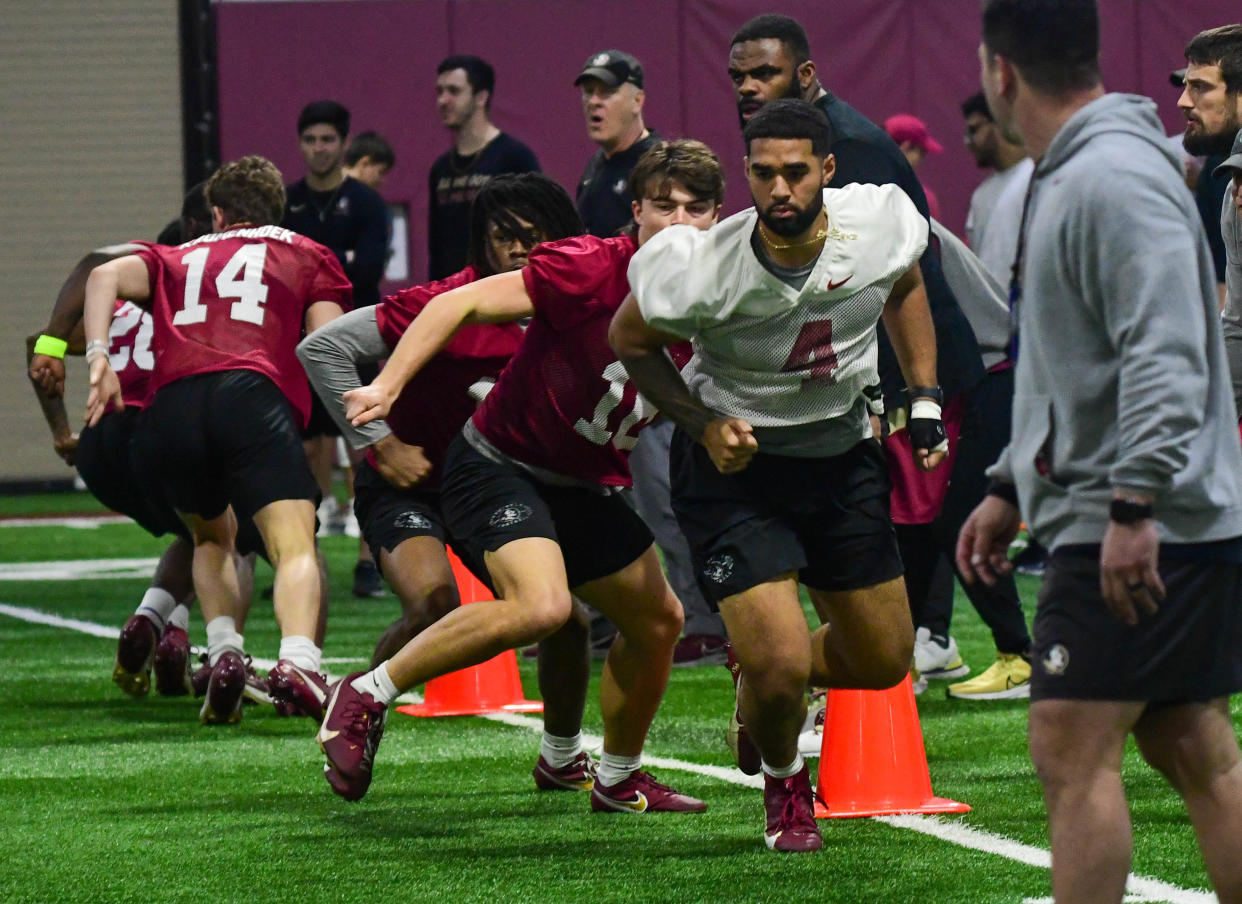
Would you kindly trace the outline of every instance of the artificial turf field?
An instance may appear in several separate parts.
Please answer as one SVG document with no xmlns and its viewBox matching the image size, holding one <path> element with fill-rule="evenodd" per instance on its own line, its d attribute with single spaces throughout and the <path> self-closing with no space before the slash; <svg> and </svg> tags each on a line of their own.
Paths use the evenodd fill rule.
<svg viewBox="0 0 1242 904">
<path fill-rule="evenodd" d="M 723 667 L 676 668 L 647 745 L 647 763 L 658 778 L 709 802 L 706 814 L 634 816 L 591 813 L 586 795 L 536 792 L 529 772 L 537 755 L 538 717 L 416 719 L 393 713 L 376 760 L 374 784 L 362 802 L 350 804 L 330 793 L 310 723 L 251 706 L 239 726 L 202 728 L 192 698 L 126 698 L 109 680 L 116 641 L 88 633 L 91 624 L 115 631 L 133 611 L 147 583 L 143 578 L 11 580 L 14 563 L 157 557 L 164 545 L 129 523 L 94 527 L 0 526 L 0 882 L 0 902 L 280 902 L 491 902 L 1036 902 L 1050 899 L 1045 815 L 1025 747 L 1026 701 L 975 703 L 948 700 L 936 681 L 918 703 L 935 792 L 974 806 L 964 817 L 822 820 L 825 848 L 818 855 L 775 855 L 763 846 L 760 784 L 733 769 L 722 736 L 732 702 L 732 686 Z M 1136 830 L 1129 902 L 1208 902 L 1207 880 L 1179 800 L 1130 748 L 1124 770 Z M 354 601 L 348 587 L 356 540 L 326 538 L 333 600 L 325 649 L 329 669 L 338 675 L 364 668 L 375 639 L 397 612 L 396 599 Z M 964 657 L 977 673 L 995 657 L 989 635 L 962 597 L 953 628 Z M 99 510 L 85 494 L 0 498 L 0 517 Z M 274 659 L 278 638 L 269 603 L 257 600 L 245 633 L 249 652 Z M 597 684 L 592 685 L 585 730 L 598 736 Z M 519 659 L 527 696 L 536 697 L 533 661 Z M 32 624 L 28 609 L 80 624 Z M 1029 611 L 1038 584 L 1019 578 Z M 193 613 L 190 639 L 203 643 L 201 620 Z M 270 571 L 261 562 L 255 585 L 270 586 Z"/>
</svg>

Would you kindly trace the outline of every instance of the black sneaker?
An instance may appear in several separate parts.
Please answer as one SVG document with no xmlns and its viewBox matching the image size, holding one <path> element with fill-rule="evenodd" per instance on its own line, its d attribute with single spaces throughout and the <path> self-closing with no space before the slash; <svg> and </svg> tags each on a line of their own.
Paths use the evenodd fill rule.
<svg viewBox="0 0 1242 904">
<path fill-rule="evenodd" d="M 361 560 L 355 564 L 352 589 L 353 595 L 358 598 L 369 599 L 384 598 L 386 594 L 379 571 L 375 563 L 371 561 Z"/>
</svg>

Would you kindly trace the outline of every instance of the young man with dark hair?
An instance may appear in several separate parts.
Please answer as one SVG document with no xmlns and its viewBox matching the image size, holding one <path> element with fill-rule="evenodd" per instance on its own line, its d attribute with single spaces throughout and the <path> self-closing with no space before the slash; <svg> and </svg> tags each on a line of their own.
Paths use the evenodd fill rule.
<svg viewBox="0 0 1242 904">
<path fill-rule="evenodd" d="M 206 624 L 211 675 L 201 718 L 206 723 L 237 722 L 246 672 L 235 622 L 240 593 L 233 558 L 238 521 L 253 518 L 276 570 L 274 604 L 282 635 L 279 658 L 269 677 L 274 694 L 310 715 L 319 715 L 327 686 L 320 672 L 320 579 L 314 541 L 314 512 L 318 494 L 297 434 L 309 413 L 310 393 L 294 351 L 303 329 L 312 330 L 339 315 L 349 304 L 350 286 L 331 251 L 280 226 L 285 190 L 278 169 L 261 157 L 245 157 L 221 167 L 210 179 L 206 189 L 216 231 L 178 247 L 152 246 L 94 268 L 87 282 L 84 320 L 91 389 L 87 411 L 89 424 L 97 423 L 109 404 L 124 404 L 107 354 L 109 329 L 117 297 L 147 305 L 153 316 L 151 397 L 135 442 L 193 536 L 195 587 Z"/>
<path fill-rule="evenodd" d="M 747 177 L 755 206 L 706 231 L 667 229 L 638 251 L 628 267 L 632 293 L 614 317 L 609 340 L 639 391 L 677 425 L 670 462 L 673 507 L 688 539 L 703 585 L 720 607 L 741 671 L 738 705 L 765 772 L 766 845 L 795 853 L 820 849 L 807 766 L 797 748 L 809 687 L 888 688 L 909 673 L 914 635 L 889 508 L 889 484 L 882 452 L 872 436 L 866 388 L 877 383 L 876 323 L 884 319 L 913 399 L 909 428 L 917 468 L 931 470 L 945 455 L 932 324 L 918 264 L 927 242 L 927 222 L 899 187 L 854 184 L 833 190 L 832 127 L 819 109 L 799 99 L 781 99 L 753 113 L 745 127 Z M 665 354 L 665 347 L 690 338 L 695 355 L 680 374 Z M 799 583 L 805 585 L 824 625 L 811 633 L 799 603 Z"/>
<path fill-rule="evenodd" d="M 1005 255 L 1003 251 L 995 255 L 995 261 L 985 257 L 987 229 L 991 216 L 1008 185 L 1016 179 L 1028 176 L 1033 166 L 1024 148 L 1000 130 L 993 119 L 982 91 L 978 92 L 961 103 L 961 110 L 964 120 L 964 144 L 979 168 L 992 171 L 972 193 L 965 228 L 968 245 L 1002 285 L 1007 285 L 1016 240 Z"/>
<path fill-rule="evenodd" d="M 374 191 L 379 191 L 387 175 L 395 165 L 395 154 L 389 142 L 376 131 L 366 131 L 356 135 L 349 143 L 344 155 L 344 172 L 347 177 L 356 179 Z"/>
<path fill-rule="evenodd" d="M 706 230 L 714 221 L 723 196 L 723 173 L 715 156 L 700 142 L 678 141 L 651 148 L 633 170 L 635 233 L 607 239 L 585 236 L 539 245 L 521 271 L 499 274 L 436 296 L 407 329 L 376 382 L 346 395 L 348 413 L 356 427 L 388 415 L 403 387 L 466 325 L 532 319 L 517 353 L 446 453 L 441 499 L 448 529 L 461 540 L 469 562 L 482 563 L 499 599 L 458 608 L 437 621 L 369 675 L 352 677 L 336 686 L 321 740 L 331 768 L 360 796 L 371 779 L 371 759 L 387 707 L 398 691 L 551 635 L 567 622 L 576 596 L 611 619 L 620 631 L 605 663 L 599 696 L 604 724 L 603 752 L 591 793 L 591 808 L 603 812 L 701 811 L 706 805 L 657 782 L 641 769 L 641 750 L 668 680 L 673 649 L 682 625 L 681 606 L 666 582 L 647 527 L 617 492 L 631 483 L 625 456 L 651 415 L 606 342 L 608 324 L 629 290 L 625 270 L 636 249 L 667 226 L 682 222 Z M 574 763 L 582 752 L 580 737 L 545 737 L 540 756 L 553 769 Z"/>
<path fill-rule="evenodd" d="M 1184 801 L 1211 881 L 1221 901 L 1242 901 L 1242 766 L 1228 699 L 1242 684 L 1242 463 L 1211 269 L 1197 211 L 1183 184 L 1180 158 L 1168 146 L 1154 102 L 1144 97 L 1105 93 L 1098 70 L 1099 20 L 1094 0 L 988 0 L 983 7 L 982 84 L 998 124 L 1019 134 L 1035 162 L 1011 295 L 1016 321 L 1017 368 L 1012 440 L 990 472 L 994 486 L 963 527 L 957 550 L 959 568 L 987 582 L 1010 568 L 1004 552 L 1023 518 L 1051 550 L 1035 618 L 1028 742 L 1049 812 L 1053 893 L 1057 901 L 1121 902 L 1133 845 L 1120 766 L 1128 734 L 1133 734 L 1142 757 L 1166 777 Z"/>
<path fill-rule="evenodd" d="M 305 176 L 287 188 L 287 203 L 282 225 L 328 248 L 335 254 L 353 287 L 353 304 L 359 307 L 377 303 L 388 247 L 388 213 L 383 201 L 373 189 L 344 171 L 345 143 L 350 131 L 350 112 L 334 100 L 314 101 L 301 110 L 298 120 L 299 148 L 307 169 Z M 310 419 L 303 434 L 308 458 L 323 498 L 319 512 L 322 532 L 342 531 L 348 519 L 348 509 L 340 505 L 333 494 L 332 477 L 338 431 L 317 397 L 312 394 Z M 361 543 L 354 571 L 353 592 L 358 597 L 383 597 L 383 589 L 377 569 L 365 545 Z"/>
<path fill-rule="evenodd" d="M 428 218 L 429 280 L 437 281 L 448 277 L 465 267 L 470 234 L 469 224 L 470 204 L 480 187 L 497 174 L 536 171 L 540 169 L 536 156 L 526 145 L 496 127 L 490 119 L 490 106 L 495 86 L 494 69 L 485 61 L 473 55 L 455 55 L 444 59 L 437 68 L 436 108 L 441 121 L 453 134 L 453 148 L 436 159 L 429 172 L 429 209 Z"/>
</svg>

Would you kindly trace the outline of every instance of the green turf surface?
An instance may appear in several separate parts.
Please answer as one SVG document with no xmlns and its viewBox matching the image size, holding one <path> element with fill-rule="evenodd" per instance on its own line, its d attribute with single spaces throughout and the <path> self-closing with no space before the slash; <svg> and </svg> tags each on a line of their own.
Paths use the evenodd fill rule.
<svg viewBox="0 0 1242 904">
<path fill-rule="evenodd" d="M 536 732 L 476 718 L 422 719 L 393 715 L 377 758 L 374 784 L 364 801 L 349 805 L 329 792 L 310 724 L 251 707 L 238 727 L 201 728 L 192 699 L 127 699 L 109 681 L 114 641 L 0 616 L 0 739 L 0 902 L 280 902 L 651 901 L 1016 902 L 1050 895 L 1047 871 L 870 820 L 826 820 L 824 852 L 802 857 L 778 857 L 763 847 L 761 794 L 738 784 L 682 770 L 656 769 L 657 777 L 710 802 L 706 815 L 592 815 L 585 795 L 535 792 L 529 773 L 537 752 Z M 947 700 L 935 681 L 918 702 L 936 793 L 973 804 L 974 812 L 948 820 L 1046 849 L 1047 837 L 1042 801 L 1025 752 L 1025 702 L 969 703 Z M 730 765 L 721 738 L 733 696 L 723 667 L 676 669 L 648 745 L 650 755 L 718 766 Z M 1134 872 L 1189 889 L 1207 883 L 1181 803 L 1130 750 L 1125 771 L 1136 826 Z M 86 529 L 0 527 L 0 562 L 157 555 L 163 546 L 129 524 Z M 0 582 L 0 602 L 118 627 L 134 608 L 146 583 L 140 580 Z M 396 600 L 356 601 L 347 594 L 355 541 L 327 538 L 333 605 L 325 656 L 365 659 L 378 633 L 396 614 Z M 986 630 L 963 599 L 953 628 L 964 656 L 977 673 L 995 656 Z M 252 654 L 273 659 L 278 639 L 269 604 L 259 600 L 245 634 Z M 0 515 L 27 514 L 23 498 L 48 511 L 86 511 L 86 500 L 24 497 L 0 501 Z M 519 659 L 528 697 L 536 696 L 532 661 Z M 594 683 L 585 730 L 600 732 Z M 1033 601 L 1037 584 L 1022 577 L 1023 598 Z M 270 585 L 270 571 L 260 565 L 257 587 Z M 191 637 L 201 643 L 201 624 L 195 615 Z M 339 674 L 363 665 L 332 665 Z"/>
</svg>

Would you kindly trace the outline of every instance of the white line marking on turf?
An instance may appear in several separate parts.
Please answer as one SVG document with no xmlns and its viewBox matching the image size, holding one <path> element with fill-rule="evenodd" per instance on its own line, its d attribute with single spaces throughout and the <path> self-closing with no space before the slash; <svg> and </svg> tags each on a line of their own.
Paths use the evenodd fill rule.
<svg viewBox="0 0 1242 904">
<path fill-rule="evenodd" d="M 79 529 L 95 529 L 102 526 L 128 523 L 132 523 L 130 518 L 116 515 L 92 516 L 42 517 L 32 518 L 0 518 L 0 528 L 39 527 L 57 527 Z"/>
<path fill-rule="evenodd" d="M 158 563 L 158 558 L 118 558 L 111 559 L 73 560 L 34 562 L 0 563 L 0 581 L 76 580 L 151 578 Z"/>
<path fill-rule="evenodd" d="M 1042 869 L 1050 868 L 1051 856 L 1049 851 L 955 822 L 932 816 L 907 815 L 872 818 L 895 828 L 912 830 L 950 843 Z M 1206 891 L 1184 889 L 1157 879 L 1130 874 L 1127 881 L 1127 904 L 1210 904 L 1217 901 L 1216 895 Z M 28 608 L 0 603 L 0 613 L 27 622 L 68 629 L 94 636 L 114 640 L 119 637 L 119 630 L 108 626 L 65 617 Z M 748 776 L 735 769 L 695 763 L 671 758 L 643 755 L 644 763 L 654 767 L 694 773 L 737 785 L 759 789 L 765 784 L 762 776 Z M 542 732 L 542 719 L 505 712 L 481 716 L 506 725 L 538 732 Z M 602 737 L 583 734 L 583 744 L 590 749 L 602 747 Z M 275 665 L 273 660 L 252 659 L 255 668 L 268 669 Z M 400 703 L 422 702 L 416 694 L 404 694 L 396 700 Z M 1022 904 L 1049 904 L 1050 898 L 1026 898 Z M 331 662 L 357 661 L 340 659 Z"/>
</svg>

